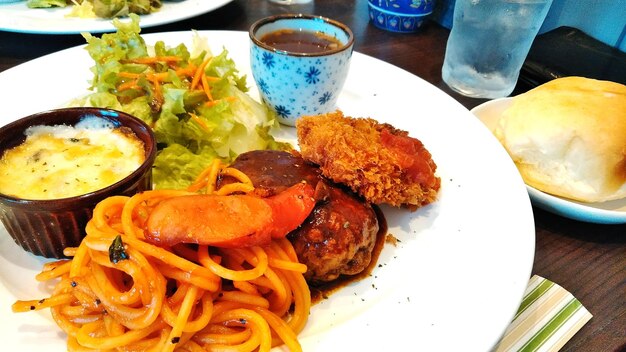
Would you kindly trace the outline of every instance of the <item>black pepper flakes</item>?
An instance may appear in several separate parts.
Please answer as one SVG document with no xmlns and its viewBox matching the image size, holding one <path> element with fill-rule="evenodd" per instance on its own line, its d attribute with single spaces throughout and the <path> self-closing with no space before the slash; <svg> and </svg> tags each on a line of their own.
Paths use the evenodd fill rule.
<svg viewBox="0 0 626 352">
<path fill-rule="evenodd" d="M 240 318 L 239 321 L 239 323 L 243 324 L 241 325 L 246 325 L 247 323 L 246 319 L 242 318 Z"/>
<path fill-rule="evenodd" d="M 74 281 L 71 281 L 70 285 L 73 287 L 76 287 L 77 285 L 78 284 Z"/>
<path fill-rule="evenodd" d="M 171 342 L 172 344 L 176 344 L 180 342 L 180 337 L 173 337 L 171 340 Z"/>
</svg>

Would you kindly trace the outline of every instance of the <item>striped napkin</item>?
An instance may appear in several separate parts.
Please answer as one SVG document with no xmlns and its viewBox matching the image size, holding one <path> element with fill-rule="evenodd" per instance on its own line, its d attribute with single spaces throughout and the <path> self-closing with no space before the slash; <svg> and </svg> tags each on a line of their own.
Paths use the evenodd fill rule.
<svg viewBox="0 0 626 352">
<path fill-rule="evenodd" d="M 493 352 L 555 352 L 562 348 L 565 343 L 593 317 L 573 295 L 558 285 L 544 278 L 534 275 L 530 280 L 518 311 L 499 344 L 494 348 Z"/>
</svg>

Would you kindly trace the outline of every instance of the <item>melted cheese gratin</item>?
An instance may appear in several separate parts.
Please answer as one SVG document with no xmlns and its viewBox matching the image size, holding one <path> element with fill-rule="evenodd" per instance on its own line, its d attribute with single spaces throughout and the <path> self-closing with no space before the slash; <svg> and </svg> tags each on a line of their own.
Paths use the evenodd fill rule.
<svg viewBox="0 0 626 352">
<path fill-rule="evenodd" d="M 81 195 L 101 189 L 118 182 L 138 168 L 145 161 L 145 149 L 142 141 L 128 128 L 115 128 L 107 125 L 97 126 L 41 126 L 30 127 L 25 133 L 27 137 L 22 144 L 5 152 L 0 161 L 0 193 L 24 199 L 58 199 Z"/>
</svg>

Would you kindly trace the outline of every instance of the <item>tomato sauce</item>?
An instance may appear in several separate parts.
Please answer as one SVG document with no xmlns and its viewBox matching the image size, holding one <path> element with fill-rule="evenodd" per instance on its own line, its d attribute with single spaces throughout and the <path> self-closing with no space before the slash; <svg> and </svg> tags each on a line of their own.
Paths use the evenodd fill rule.
<svg viewBox="0 0 626 352">
<path fill-rule="evenodd" d="M 409 179 L 420 184 L 431 187 L 436 183 L 436 178 L 434 174 L 435 167 L 430 154 L 419 140 L 408 136 L 399 135 L 395 135 L 386 130 L 381 130 L 381 143 L 395 153 L 399 161 L 399 166 L 406 170 Z"/>
</svg>

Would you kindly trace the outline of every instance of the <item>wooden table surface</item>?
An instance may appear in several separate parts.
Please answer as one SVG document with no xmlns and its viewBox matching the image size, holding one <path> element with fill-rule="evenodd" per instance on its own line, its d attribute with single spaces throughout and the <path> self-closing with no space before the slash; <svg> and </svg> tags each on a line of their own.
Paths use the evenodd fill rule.
<svg viewBox="0 0 626 352">
<path fill-rule="evenodd" d="M 579 222 L 563 218 L 534 208 L 536 228 L 536 249 L 533 273 L 544 277 L 568 289 L 595 316 L 564 347 L 561 351 L 626 351 L 626 225 L 599 225 Z M 201 30 L 223 29 L 232 30 L 247 30 L 251 23 L 262 17 L 279 13 L 301 12 L 327 16 L 345 23 L 355 32 L 355 50 L 385 61 L 404 69 L 422 78 L 448 93 L 469 109 L 484 101 L 462 97 L 450 91 L 441 80 L 441 69 L 449 31 L 433 22 L 427 23 L 420 32 L 413 34 L 400 34 L 383 31 L 368 23 L 367 0 L 316 0 L 304 5 L 277 5 L 264 0 L 236 0 L 219 9 L 181 22 L 145 29 L 143 33 L 196 29 Z M 83 44 L 85 40 L 79 35 L 38 35 L 0 32 L 0 72 L 34 58 L 69 47 Z"/>
</svg>

